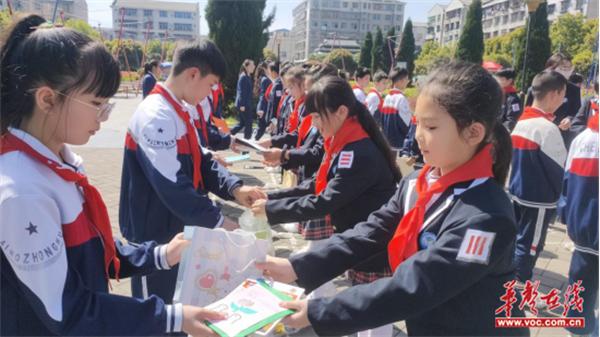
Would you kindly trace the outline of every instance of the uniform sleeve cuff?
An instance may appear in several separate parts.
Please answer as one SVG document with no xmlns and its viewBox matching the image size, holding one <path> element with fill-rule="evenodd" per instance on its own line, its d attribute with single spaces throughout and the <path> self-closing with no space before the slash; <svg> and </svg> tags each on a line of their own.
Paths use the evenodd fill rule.
<svg viewBox="0 0 600 337">
<path fill-rule="evenodd" d="M 218 228 L 222 227 L 224 220 L 224 216 L 222 215 L 220 215 L 220 217 L 217 222 L 215 226 L 212 228 Z"/>
<path fill-rule="evenodd" d="M 166 333 L 173 333 L 182 331 L 183 316 L 183 305 L 180 303 L 170 305 L 166 305 L 166 313 L 167 311 L 166 320 Z"/>
<path fill-rule="evenodd" d="M 164 245 L 160 245 L 154 248 L 154 257 L 155 265 L 158 270 L 167 270 L 171 269 L 167 261 L 167 246 L 165 243 Z"/>
</svg>

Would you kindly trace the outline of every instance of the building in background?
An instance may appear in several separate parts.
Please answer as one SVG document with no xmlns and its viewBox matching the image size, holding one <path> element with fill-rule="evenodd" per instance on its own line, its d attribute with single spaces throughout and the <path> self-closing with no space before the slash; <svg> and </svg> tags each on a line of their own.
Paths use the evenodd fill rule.
<svg viewBox="0 0 600 337">
<path fill-rule="evenodd" d="M 360 52 L 361 46 L 356 40 L 338 39 L 324 39 L 322 43 L 320 43 L 318 47 L 313 50 L 312 53 L 319 54 L 325 54 L 330 52 L 334 49 L 344 49 L 348 51 L 353 54 Z"/>
<path fill-rule="evenodd" d="M 375 32 L 378 26 L 382 29 L 384 35 L 391 27 L 395 27 L 397 35 L 402 31 L 404 19 L 405 3 L 398 0 L 368 0 L 364 1 L 352 0 L 303 0 L 293 11 L 293 26 L 291 34 L 294 41 L 294 53 L 292 59 L 297 60 L 305 59 L 326 40 L 354 40 L 357 44 L 361 44 L 367 32 Z"/>
<path fill-rule="evenodd" d="M 269 33 L 269 39 L 265 48 L 266 48 L 273 52 L 273 54 L 278 55 L 279 60 L 282 62 L 286 61 L 291 60 L 294 53 L 294 41 L 292 37 L 291 31 L 288 29 L 279 29 L 273 31 Z"/>
<path fill-rule="evenodd" d="M 142 41 L 149 39 L 198 40 L 200 35 L 200 22 L 199 3 L 180 2 L 170 1 L 140 0 L 116 0 L 111 4 L 113 23 L 113 28 L 117 37 L 123 30 L 123 38 Z"/>
<path fill-rule="evenodd" d="M 415 45 L 417 48 L 417 50 L 421 50 L 420 49 L 426 40 L 426 38 L 428 34 L 428 24 L 425 22 L 413 22 L 413 33 L 415 41 Z M 397 42 L 400 43 L 400 38 L 402 37 L 399 37 Z"/>
<path fill-rule="evenodd" d="M 442 44 L 443 33 L 444 23 L 444 13 L 446 5 L 439 4 L 435 4 L 428 12 L 427 30 L 426 41 L 434 41 L 438 43 L 438 44 Z"/>
<path fill-rule="evenodd" d="M 40 15 L 48 20 L 52 20 L 56 4 L 56 0 L 12 0 L 10 1 L 13 11 L 18 12 L 34 13 Z M 69 19 L 79 19 L 88 22 L 88 8 L 86 0 L 62 0 L 58 2 L 55 21 L 58 22 Z M 6 0 L 0 0 L 0 9 L 6 8 L 8 4 Z"/>
</svg>

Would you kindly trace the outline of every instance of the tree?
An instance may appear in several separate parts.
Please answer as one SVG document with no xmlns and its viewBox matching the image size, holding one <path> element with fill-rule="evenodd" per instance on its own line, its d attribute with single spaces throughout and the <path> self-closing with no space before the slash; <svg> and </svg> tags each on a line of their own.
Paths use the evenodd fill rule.
<svg viewBox="0 0 600 337">
<path fill-rule="evenodd" d="M 518 73 L 517 82 L 518 87 L 522 90 L 527 90 L 534 76 L 545 69 L 545 64 L 551 53 L 551 43 L 549 35 L 549 25 L 547 17 L 547 3 L 542 3 L 535 12 L 530 14 L 525 26 L 531 21 L 529 36 L 529 42 L 525 72 L 523 73 L 525 57 L 526 33 L 522 38 L 517 48 L 517 56 L 516 69 Z"/>
<path fill-rule="evenodd" d="M 99 40 L 100 38 L 100 33 L 89 25 L 86 21 L 79 19 L 75 19 L 71 18 L 66 20 L 64 24 L 65 27 L 70 28 L 77 31 L 82 33 L 93 39 Z"/>
<path fill-rule="evenodd" d="M 4 8 L 6 9 L 0 11 L 0 31 L 2 31 L 12 22 L 12 18 L 9 13 L 8 8 Z"/>
<path fill-rule="evenodd" d="M 585 36 L 584 29 L 585 20 L 582 14 L 573 15 L 573 14 L 568 13 L 559 16 L 556 20 L 550 27 L 550 38 L 552 42 L 552 50 L 565 52 L 573 56 L 579 53 L 583 45 Z"/>
<path fill-rule="evenodd" d="M 277 55 L 272 50 L 268 48 L 264 48 L 263 51 L 263 59 L 267 60 L 268 59 L 273 60 L 271 61 L 276 61 L 277 59 Z"/>
<path fill-rule="evenodd" d="M 396 48 L 396 39 L 395 35 L 396 35 L 395 27 L 393 25 L 388 31 L 385 38 L 384 43 L 384 61 L 385 67 L 384 71 L 390 71 L 394 64 L 394 52 Z"/>
<path fill-rule="evenodd" d="M 428 41 L 423 44 L 421 51 L 418 57 L 415 61 L 415 68 L 414 75 L 424 75 L 428 74 L 431 70 L 440 65 L 450 62 L 453 51 L 453 45 L 440 46 L 437 42 L 433 41 Z"/>
<path fill-rule="evenodd" d="M 402 38 L 396 59 L 397 62 L 406 62 L 409 74 L 409 78 L 412 78 L 415 67 L 415 41 L 413 33 L 413 27 L 411 19 L 408 19 L 404 27 Z"/>
<path fill-rule="evenodd" d="M 372 59 L 371 55 L 373 46 L 373 37 L 371 32 L 367 32 L 360 52 L 359 64 L 361 67 L 365 67 L 370 68 L 372 65 Z"/>
<path fill-rule="evenodd" d="M 383 35 L 380 27 L 378 27 L 372 49 L 371 54 L 372 59 L 371 68 L 372 72 L 374 73 L 379 70 L 385 70 L 384 57 L 384 46 Z"/>
<path fill-rule="evenodd" d="M 474 0 L 469 7 L 467 14 L 465 23 L 458 44 L 455 56 L 456 59 L 472 62 L 477 64 L 481 64 L 483 58 L 484 48 L 482 22 L 482 13 L 481 0 Z"/>
<path fill-rule="evenodd" d="M 485 47 L 484 60 L 490 60 L 505 65 L 503 62 L 507 62 L 506 66 L 510 66 L 514 67 L 516 63 L 516 53 L 518 45 L 522 43 L 525 33 L 525 29 L 521 27 L 507 34 L 492 38 L 487 39 L 484 41 Z"/>
<path fill-rule="evenodd" d="M 209 0 L 206 9 L 205 15 L 209 28 L 209 37 L 219 48 L 223 53 L 227 67 L 227 72 L 223 82 L 227 97 L 233 97 L 232 92 L 235 88 L 239 69 L 244 59 L 252 59 L 257 61 L 263 57 L 263 49 L 266 45 L 268 40 L 268 28 L 272 23 L 274 16 L 274 11 L 263 19 L 263 14 L 267 0 L 243 1 Z"/>
<path fill-rule="evenodd" d="M 334 65 L 339 69 L 345 70 L 350 73 L 354 73 L 359 65 L 355 61 L 352 54 L 348 50 L 344 49 L 334 49 L 324 58 L 323 62 L 330 63 Z"/>
</svg>

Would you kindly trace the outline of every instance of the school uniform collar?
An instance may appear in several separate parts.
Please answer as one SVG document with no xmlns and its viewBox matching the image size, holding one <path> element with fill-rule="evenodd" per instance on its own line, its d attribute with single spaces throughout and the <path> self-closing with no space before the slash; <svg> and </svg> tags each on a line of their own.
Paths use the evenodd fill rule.
<svg viewBox="0 0 600 337">
<path fill-rule="evenodd" d="M 185 111 L 191 116 L 193 111 L 195 107 L 188 103 L 182 100 L 178 99 L 170 89 L 163 83 L 156 83 L 156 85 L 161 86 L 182 108 Z"/>
<path fill-rule="evenodd" d="M 13 135 L 21 140 L 45 157 L 57 163 L 61 164 L 62 167 L 81 173 L 82 169 L 83 159 L 79 156 L 71 151 L 71 149 L 65 144 L 60 151 L 61 158 L 57 156 L 45 145 L 36 138 L 25 131 L 17 128 L 9 127 L 9 132 Z"/>
<path fill-rule="evenodd" d="M 403 94 L 403 92 L 399 89 L 395 88 L 392 88 L 389 92 L 390 95 Z"/>
</svg>

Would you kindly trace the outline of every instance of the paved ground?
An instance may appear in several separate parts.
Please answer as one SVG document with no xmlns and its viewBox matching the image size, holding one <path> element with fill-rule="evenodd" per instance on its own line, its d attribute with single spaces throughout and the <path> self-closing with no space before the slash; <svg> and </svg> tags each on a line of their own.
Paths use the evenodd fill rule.
<svg viewBox="0 0 600 337">
<path fill-rule="evenodd" d="M 119 238 L 118 217 L 119 193 L 123 151 L 122 147 L 128 121 L 140 98 L 116 98 L 117 106 L 110 119 L 88 145 L 75 149 L 84 158 L 86 169 L 93 183 L 100 189 L 108 208 L 115 235 Z M 571 253 L 568 248 L 571 244 L 566 234 L 565 226 L 561 224 L 553 224 L 549 230 L 545 249 L 537 263 L 533 278 L 541 280 L 540 292 L 546 293 L 553 288 L 559 288 L 563 294 L 566 289 L 568 281 L 567 277 Z M 241 176 L 247 183 L 263 185 L 273 181 L 261 166 L 257 158 L 253 157 L 252 161 L 235 164 L 230 170 Z M 304 242 L 296 235 L 281 232 L 275 239 L 276 256 L 287 256 L 291 252 L 303 246 Z M 566 336 L 566 330 L 553 328 L 551 329 L 536 329 L 531 331 L 531 336 Z M 113 282 L 113 291 L 119 294 L 130 295 L 129 280 L 123 280 L 119 283 Z M 234 218 L 238 218 L 242 211 L 239 207 L 227 202 L 222 209 L 225 214 Z M 405 327 L 403 322 L 398 322 L 396 326 L 396 336 L 405 336 Z M 341 289 L 348 285 L 342 278 L 338 283 Z"/>
</svg>

